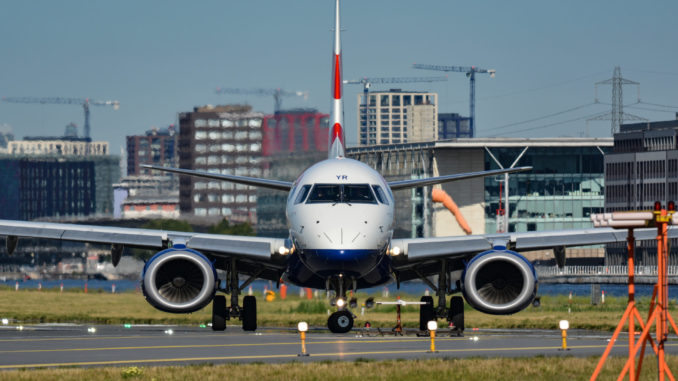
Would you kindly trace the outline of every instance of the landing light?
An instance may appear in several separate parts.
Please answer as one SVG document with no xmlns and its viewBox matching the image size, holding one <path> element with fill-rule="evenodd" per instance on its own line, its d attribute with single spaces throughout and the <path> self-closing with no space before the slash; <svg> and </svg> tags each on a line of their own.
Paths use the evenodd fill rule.
<svg viewBox="0 0 678 381">
<path fill-rule="evenodd" d="M 338 298 L 336 302 L 336 306 L 339 308 L 341 308 L 345 306 L 346 302 L 343 298 Z"/>
<path fill-rule="evenodd" d="M 401 254 L 401 249 L 398 247 L 396 246 L 391 249 L 391 255 L 393 256 L 397 256 Z"/>
</svg>

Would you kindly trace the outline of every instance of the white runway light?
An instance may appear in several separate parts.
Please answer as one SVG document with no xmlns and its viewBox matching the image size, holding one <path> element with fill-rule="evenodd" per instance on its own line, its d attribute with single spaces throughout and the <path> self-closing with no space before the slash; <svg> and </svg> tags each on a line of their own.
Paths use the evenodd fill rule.
<svg viewBox="0 0 678 381">
<path fill-rule="evenodd" d="M 90 333 L 96 333 L 96 328 L 94 327 L 90 327 L 86 330 Z"/>
<path fill-rule="evenodd" d="M 174 331 L 171 329 L 167 329 L 169 330 L 165 330 L 164 333 L 168 335 L 173 335 Z"/>
<path fill-rule="evenodd" d="M 2 324 L 4 325 L 8 325 L 9 323 L 9 319 L 5 318 L 2 319 Z"/>
</svg>

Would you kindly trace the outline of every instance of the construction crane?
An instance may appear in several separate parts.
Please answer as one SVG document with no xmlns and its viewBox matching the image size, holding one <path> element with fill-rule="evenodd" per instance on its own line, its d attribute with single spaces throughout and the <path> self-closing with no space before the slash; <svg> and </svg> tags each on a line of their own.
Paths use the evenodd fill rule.
<svg viewBox="0 0 678 381">
<path fill-rule="evenodd" d="M 13 103 L 44 104 L 74 104 L 81 105 L 84 110 L 84 130 L 85 138 L 90 138 L 90 106 L 112 106 L 115 110 L 119 110 L 119 101 L 115 100 L 100 101 L 96 100 L 91 100 L 88 98 L 76 98 L 54 97 L 3 97 L 1 102 Z"/>
<path fill-rule="evenodd" d="M 256 88 L 252 89 L 234 88 L 223 88 L 219 87 L 215 90 L 217 94 L 241 94 L 245 95 L 268 96 L 273 96 L 275 102 L 274 107 L 274 112 L 277 113 L 282 109 L 282 97 L 297 96 L 302 96 L 306 100 L 308 97 L 309 91 L 299 91 L 291 92 L 283 90 L 279 88 L 273 89 Z"/>
<path fill-rule="evenodd" d="M 344 80 L 343 83 L 346 84 L 363 84 L 363 92 L 364 94 L 362 107 L 367 107 L 369 89 L 372 84 L 401 83 L 430 82 L 447 81 L 447 76 L 439 76 L 437 77 L 393 77 L 371 78 L 364 77 L 364 78 L 357 80 Z"/>
<path fill-rule="evenodd" d="M 490 74 L 491 78 L 494 78 L 496 70 L 492 69 L 483 69 L 473 66 L 468 67 L 466 66 L 446 66 L 438 65 L 414 64 L 412 68 L 419 69 L 452 72 L 459 72 L 466 73 L 466 75 L 470 80 L 470 123 L 469 128 L 471 137 L 475 136 L 474 130 L 475 126 L 475 73 L 485 73 Z"/>
</svg>

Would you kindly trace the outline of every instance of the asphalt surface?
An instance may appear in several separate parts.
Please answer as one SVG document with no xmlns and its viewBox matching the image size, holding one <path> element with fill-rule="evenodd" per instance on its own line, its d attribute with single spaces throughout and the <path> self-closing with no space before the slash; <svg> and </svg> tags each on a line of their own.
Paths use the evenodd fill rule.
<svg viewBox="0 0 678 381">
<path fill-rule="evenodd" d="M 0 324 L 0 369 L 71 366 L 110 366 L 187 364 L 196 363 L 308 361 L 329 360 L 343 360 L 352 361 L 359 358 L 380 359 L 406 359 L 440 357 L 513 357 L 542 355 L 547 356 L 601 356 L 612 335 L 571 330 L 567 341 L 568 351 L 561 351 L 562 341 L 560 331 L 534 330 L 488 330 L 466 331 L 463 337 L 451 337 L 444 329 L 437 332 L 435 344 L 436 353 L 430 353 L 430 337 L 416 337 L 414 330 L 396 338 L 389 331 L 382 337 L 374 328 L 370 332 L 354 331 L 349 334 L 336 335 L 320 329 L 308 331 L 306 342 L 308 357 L 298 357 L 301 350 L 299 334 L 291 330 L 261 329 L 255 333 L 245 333 L 237 326 L 229 326 L 225 332 L 212 332 L 210 328 L 175 326 L 149 326 L 137 325 L 127 328 L 120 326 L 57 325 L 53 324 L 18 326 L 10 322 L 5 325 Z M 613 347 L 613 354 L 625 356 L 628 351 L 628 338 L 623 335 Z M 667 353 L 678 354 L 678 340 L 671 340 L 666 345 Z"/>
</svg>

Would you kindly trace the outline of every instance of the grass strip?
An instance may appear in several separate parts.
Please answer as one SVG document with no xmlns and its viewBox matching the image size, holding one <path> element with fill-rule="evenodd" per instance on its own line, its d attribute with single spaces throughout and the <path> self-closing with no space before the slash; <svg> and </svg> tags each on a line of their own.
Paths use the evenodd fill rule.
<svg viewBox="0 0 678 381">
<path fill-rule="evenodd" d="M 197 325 L 211 322 L 211 304 L 199 311 L 189 314 L 172 314 L 159 311 L 149 305 L 138 291 L 112 294 L 103 292 L 60 292 L 56 290 L 20 290 L 0 289 L 0 318 L 8 318 L 23 324 L 53 322 L 66 323 L 115 324 L 176 324 Z M 613 331 L 626 306 L 626 297 L 607 297 L 604 305 L 592 306 L 588 297 L 574 297 L 571 302 L 567 296 L 545 296 L 541 298 L 541 307 L 530 307 L 516 314 L 505 316 L 487 315 L 466 306 L 465 314 L 466 328 L 493 328 L 556 329 L 559 320 L 569 319 L 571 329 L 581 329 Z M 306 321 L 312 326 L 325 326 L 329 312 L 335 311 L 325 298 L 309 300 L 289 294 L 285 301 L 278 298 L 269 303 L 259 296 L 258 301 L 258 326 L 295 327 L 299 321 Z M 357 316 L 355 326 L 360 327 L 368 321 L 375 327 L 389 328 L 395 325 L 395 305 L 366 309 L 363 316 L 360 306 L 353 311 Z M 402 310 L 402 319 L 404 327 L 417 327 L 419 317 L 418 306 L 405 306 Z M 637 303 L 642 315 L 646 315 L 649 305 L 649 298 L 639 298 Z M 419 296 L 401 295 L 404 300 L 419 300 Z M 357 294 L 358 300 L 363 302 L 368 296 L 364 294 Z M 675 300 L 670 303 L 670 311 L 676 311 Z M 231 320 L 229 324 L 239 324 L 238 320 Z M 376 300 L 385 300 L 377 296 Z"/>
<path fill-rule="evenodd" d="M 67 368 L 1 371 L 0 376 L 3 380 L 39 381 L 48 380 L 150 380 L 189 380 L 198 379 L 206 381 L 239 380 L 273 380 L 326 381 L 351 379 L 370 380 L 462 380 L 466 381 L 485 380 L 538 380 L 565 381 L 588 380 L 598 361 L 598 357 L 579 358 L 571 357 L 549 357 L 539 356 L 531 358 L 472 358 L 458 359 L 454 358 L 434 359 L 377 361 L 361 359 L 349 362 L 335 361 L 325 361 L 306 363 L 297 363 L 206 364 L 162 367 L 138 367 Z M 599 380 L 615 379 L 625 362 L 625 358 L 613 357 L 608 359 Z M 657 370 L 655 358 L 646 358 L 640 379 L 655 379 Z M 678 358 L 668 357 L 669 368 L 678 369 Z"/>
</svg>

